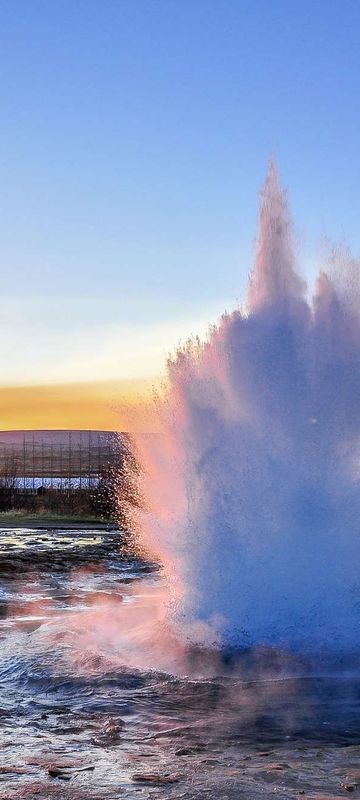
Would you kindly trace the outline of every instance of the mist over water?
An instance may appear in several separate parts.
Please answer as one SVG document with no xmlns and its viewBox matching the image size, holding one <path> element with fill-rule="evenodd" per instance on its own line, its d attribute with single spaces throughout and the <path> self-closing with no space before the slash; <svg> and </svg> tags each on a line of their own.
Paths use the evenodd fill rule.
<svg viewBox="0 0 360 800">
<path fill-rule="evenodd" d="M 195 644 L 220 647 L 274 647 L 301 653 L 355 653 L 360 644 L 360 274 L 358 266 L 348 253 L 335 253 L 317 279 L 313 298 L 298 273 L 286 195 L 279 185 L 275 167 L 271 163 L 261 198 L 255 264 L 250 276 L 247 301 L 244 307 L 222 317 L 203 342 L 193 337 L 168 361 L 166 384 L 156 403 L 162 435 L 137 442 L 142 467 L 146 512 L 140 518 L 141 542 L 163 562 L 169 588 L 167 619 L 180 635 Z"/>
</svg>

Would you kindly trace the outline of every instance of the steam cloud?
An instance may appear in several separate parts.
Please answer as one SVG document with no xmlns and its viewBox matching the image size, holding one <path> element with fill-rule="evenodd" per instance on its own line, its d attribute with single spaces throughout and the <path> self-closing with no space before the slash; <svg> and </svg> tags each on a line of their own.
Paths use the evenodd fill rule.
<svg viewBox="0 0 360 800">
<path fill-rule="evenodd" d="M 360 451 L 360 271 L 348 253 L 334 255 L 326 271 L 320 273 L 312 302 L 307 297 L 305 284 L 298 275 L 286 196 L 278 183 L 276 168 L 271 164 L 261 198 L 256 259 L 245 308 L 223 316 L 218 325 L 211 328 L 206 342 L 193 338 L 167 362 L 167 384 L 156 404 L 162 435 L 137 441 L 143 472 L 143 489 L 147 510 L 140 517 L 141 539 L 147 549 L 162 559 L 169 586 L 168 619 L 184 637 L 197 644 L 246 647 L 255 645 L 276 646 L 299 652 L 356 650 L 360 643 Z"/>
</svg>

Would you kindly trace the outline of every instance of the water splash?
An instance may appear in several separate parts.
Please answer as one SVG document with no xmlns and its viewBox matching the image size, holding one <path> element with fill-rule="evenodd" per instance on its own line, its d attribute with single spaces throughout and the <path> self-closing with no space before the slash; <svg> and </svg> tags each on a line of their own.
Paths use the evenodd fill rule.
<svg viewBox="0 0 360 800">
<path fill-rule="evenodd" d="M 334 254 L 328 268 L 319 275 L 313 300 L 307 300 L 306 285 L 298 275 L 292 239 L 292 227 L 285 193 L 279 186 L 275 165 L 271 164 L 261 198 L 256 260 L 250 279 L 246 308 L 224 315 L 217 326 L 212 327 L 205 342 L 193 338 L 168 361 L 166 386 L 156 405 L 162 435 L 138 441 L 139 455 L 144 468 L 143 487 L 147 508 L 140 521 L 142 543 L 162 560 L 171 591 L 168 607 L 169 617 L 185 637 L 199 644 L 246 647 L 255 645 L 283 647 L 297 651 L 356 651 L 360 642 L 360 488 L 359 484 L 360 390 L 360 272 L 349 254 Z"/>
</svg>

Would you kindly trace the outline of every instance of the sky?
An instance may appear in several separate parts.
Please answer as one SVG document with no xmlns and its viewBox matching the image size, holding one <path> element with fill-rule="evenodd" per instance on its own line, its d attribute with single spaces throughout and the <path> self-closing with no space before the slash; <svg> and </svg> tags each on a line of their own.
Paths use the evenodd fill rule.
<svg viewBox="0 0 360 800">
<path fill-rule="evenodd" d="M 35 398 L 48 398 L 47 426 L 67 427 L 72 397 L 74 420 L 81 397 L 102 395 L 102 412 L 86 412 L 89 426 L 101 427 L 112 403 L 160 376 L 167 353 L 192 333 L 205 333 L 208 323 L 243 300 L 253 256 L 258 197 L 270 155 L 275 154 L 283 183 L 288 187 L 303 272 L 311 283 L 327 240 L 348 242 L 357 254 L 360 249 L 360 4 L 351 0 L 272 0 L 55 0 L 0 0 L 0 273 L 1 283 L 0 428 L 8 425 L 1 397 L 15 399 L 11 425 L 28 427 L 40 409 Z M 20 412 L 27 387 L 29 401 Z M 111 399 L 106 396 L 105 387 L 112 387 Z"/>
</svg>

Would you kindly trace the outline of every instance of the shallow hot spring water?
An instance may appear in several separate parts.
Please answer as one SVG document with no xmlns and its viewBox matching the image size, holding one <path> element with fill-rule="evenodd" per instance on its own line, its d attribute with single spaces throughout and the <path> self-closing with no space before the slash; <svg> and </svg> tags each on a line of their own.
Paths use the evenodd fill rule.
<svg viewBox="0 0 360 800">
<path fill-rule="evenodd" d="M 259 663 L 255 656 L 238 665 L 233 653 L 214 663 L 208 653 L 191 653 L 187 666 L 192 675 L 173 675 L 163 671 L 126 665 L 130 645 L 121 635 L 122 608 L 151 608 L 163 580 L 156 566 L 121 554 L 122 534 L 117 531 L 1 531 L 0 551 L 1 579 L 0 733 L 0 798 L 95 798 L 101 800 L 120 798 L 258 798 L 278 793 L 284 798 L 344 796 L 352 788 L 355 798 L 360 777 L 360 686 L 352 675 L 310 676 L 297 664 L 298 677 L 285 676 L 283 665 L 272 656 L 268 664 L 263 653 Z M 131 644 L 133 661 L 138 658 Z"/>
</svg>

